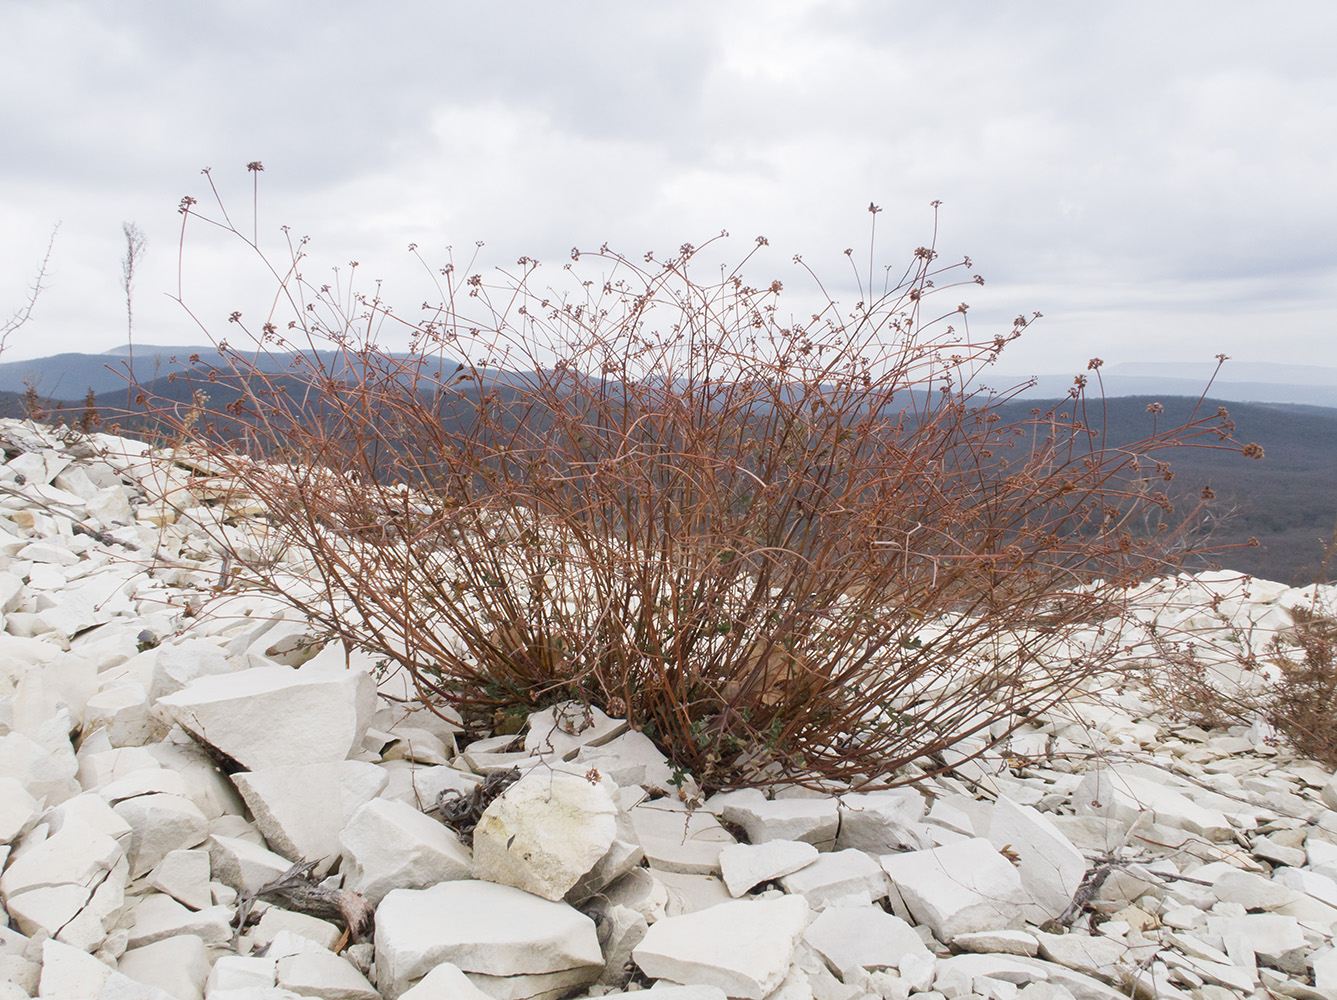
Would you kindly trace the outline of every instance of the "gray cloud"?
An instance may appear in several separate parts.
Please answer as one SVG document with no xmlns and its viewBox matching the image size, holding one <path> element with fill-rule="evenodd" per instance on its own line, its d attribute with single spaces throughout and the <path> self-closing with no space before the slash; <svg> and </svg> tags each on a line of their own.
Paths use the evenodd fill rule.
<svg viewBox="0 0 1337 1000">
<path fill-rule="evenodd" d="M 1047 316 L 1011 353 L 1020 369 L 1078 368 L 1096 352 L 1110 361 L 1296 355 L 1337 365 L 1337 188 L 1337 74 L 1329 57 L 1337 37 L 1337 8 L 1312 0 L 1269 16 L 1252 3 L 920 5 L 876 1 L 604 4 L 406 2 L 375 10 L 349 1 L 167 5 L 131 3 L 10 3 L 0 10 L 0 30 L 19 43 L 0 67 L 0 123 L 9 153 L 0 163 L 0 220 L 11 237 L 0 250 L 0 306 L 18 302 L 53 222 L 63 219 L 51 289 L 14 356 L 110 347 L 125 337 L 118 267 L 121 220 L 138 220 L 152 240 L 138 292 L 139 336 L 162 343 L 199 339 L 166 295 L 176 290 L 177 198 L 209 193 L 199 168 L 209 165 L 235 217 L 251 215 L 250 159 L 264 161 L 257 228 L 274 247 L 283 223 L 312 236 L 312 268 L 357 261 L 409 312 L 428 292 L 407 243 L 435 257 L 486 240 L 485 259 L 500 265 L 526 253 L 557 265 L 572 247 L 610 242 L 632 255 L 731 230 L 740 257 L 760 233 L 775 246 L 756 271 L 796 281 L 789 255 L 801 251 L 847 302 L 858 294 L 841 251 L 868 243 L 867 202 L 878 201 L 881 259 L 899 264 L 932 234 L 931 199 L 942 199 L 940 246 L 947 258 L 971 254 L 988 283 L 970 293 L 972 328 L 982 334 L 1027 308 Z M 187 258 L 187 285 L 211 327 L 237 305 L 265 298 L 245 254 L 201 230 Z"/>
</svg>

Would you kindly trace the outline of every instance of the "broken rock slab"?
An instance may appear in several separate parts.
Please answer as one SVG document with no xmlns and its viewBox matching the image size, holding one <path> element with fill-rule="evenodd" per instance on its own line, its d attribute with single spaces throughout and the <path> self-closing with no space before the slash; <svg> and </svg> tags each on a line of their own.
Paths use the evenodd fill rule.
<svg viewBox="0 0 1337 1000">
<path fill-rule="evenodd" d="M 376 798 L 367 802 L 355 812 L 339 834 L 339 842 L 343 859 L 344 888 L 363 894 L 373 906 L 377 906 L 387 893 L 397 888 L 422 889 L 441 882 L 471 878 L 472 854 L 449 827 L 405 803 L 390 799 Z"/>
<path fill-rule="evenodd" d="M 508 787 L 485 810 L 474 831 L 474 871 L 476 878 L 516 887 L 553 901 L 562 899 L 611 848 L 616 834 L 618 808 L 604 781 L 541 768 L 532 771 Z"/>
<path fill-rule="evenodd" d="M 787 798 L 767 799 L 758 789 L 746 789 L 720 794 L 707 801 L 706 807 L 727 822 L 735 823 L 744 828 L 751 843 L 758 844 L 773 840 L 795 841 L 813 844 L 820 851 L 828 851 L 834 848 L 840 821 L 839 804 L 834 798 Z"/>
<path fill-rule="evenodd" d="M 1009 851 L 1015 862 L 1023 887 L 1031 899 L 1026 916 L 1028 921 L 1037 925 L 1058 917 L 1067 909 L 1084 878 L 1088 867 L 1085 857 L 1043 814 L 1033 807 L 1020 805 L 1006 796 L 1000 796 L 993 807 L 987 838 L 996 849 Z"/>
<path fill-rule="evenodd" d="M 724 847 L 719 853 L 719 864 L 724 883 L 733 897 L 739 897 L 758 884 L 796 872 L 818 860 L 819 852 L 815 846 L 805 843 L 778 840 L 759 844 L 737 844 Z"/>
<path fill-rule="evenodd" d="M 377 766 L 366 761 L 339 761 L 274 767 L 261 771 L 235 773 L 232 779 L 255 818 L 255 823 L 272 849 L 293 861 L 320 860 L 319 871 L 328 871 L 341 852 L 339 836 L 357 810 L 377 796 L 388 784 L 388 776 Z"/>
<path fill-rule="evenodd" d="M 927 925 L 941 942 L 950 944 L 957 934 L 1016 928 L 1024 922 L 1023 906 L 1029 899 L 1016 868 L 985 839 L 973 838 L 930 850 L 884 855 L 879 859 L 895 891 L 918 923 Z"/>
<path fill-rule="evenodd" d="M 829 967 L 847 983 L 857 982 L 857 970 L 898 967 L 907 956 L 932 957 L 922 939 L 908 923 L 876 906 L 827 907 L 814 919 L 804 934 L 804 940 L 821 955 Z"/>
<path fill-rule="evenodd" d="M 374 679 L 362 671 L 338 671 L 321 667 L 260 666 L 223 675 L 210 675 L 195 679 L 179 691 L 161 698 L 158 704 L 197 739 L 252 771 L 290 765 L 344 761 L 357 751 L 376 708 Z"/>
<path fill-rule="evenodd" d="M 738 900 L 680 916 L 666 918 L 653 924 L 633 953 L 633 960 L 647 976 L 686 985 L 718 986 L 729 997 L 759 1000 L 774 991 L 784 980 L 797 944 L 808 924 L 809 907 L 800 895 L 761 900 Z"/>
<path fill-rule="evenodd" d="M 393 1000 L 442 962 L 451 962 L 465 972 L 500 977 L 572 972 L 576 985 L 595 982 L 604 966 L 594 921 L 565 903 L 549 901 L 513 887 L 475 880 L 458 880 L 419 890 L 397 889 L 386 895 L 377 911 L 375 937 L 377 984 L 386 1000 Z"/>
</svg>

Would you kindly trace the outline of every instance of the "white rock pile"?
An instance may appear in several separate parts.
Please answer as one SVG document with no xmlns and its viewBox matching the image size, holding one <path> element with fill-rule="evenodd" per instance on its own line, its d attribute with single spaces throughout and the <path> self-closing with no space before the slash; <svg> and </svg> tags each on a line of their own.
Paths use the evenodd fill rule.
<svg viewBox="0 0 1337 1000">
<path fill-rule="evenodd" d="M 598 712 L 562 705 L 531 717 L 526 733 L 463 743 L 461 727 L 416 705 L 405 682 L 358 652 L 321 641 L 278 597 L 236 586 L 204 526 L 217 532 L 220 513 L 181 464 L 134 441 L 0 421 L 0 819 L 0 998 L 455 1000 L 608 996 L 650 987 L 660 1000 L 909 1000 L 1040 1000 L 1337 998 L 1337 781 L 1327 769 L 1288 753 L 1265 727 L 1208 730 L 1171 718 L 1136 686 L 1068 703 L 991 750 L 961 745 L 952 772 L 889 791 L 749 789 L 699 799 L 647 738 Z M 1143 587 L 1148 657 L 1167 628 L 1195 634 L 1223 685 L 1258 683 L 1240 651 L 1260 652 L 1291 623 L 1288 608 L 1337 595 L 1206 574 Z M 375 909 L 374 932 L 351 940 L 341 922 L 254 896 L 305 859 L 327 898 L 356 893 Z M 441 803 L 479 806 L 470 841 L 439 817 Z"/>
</svg>

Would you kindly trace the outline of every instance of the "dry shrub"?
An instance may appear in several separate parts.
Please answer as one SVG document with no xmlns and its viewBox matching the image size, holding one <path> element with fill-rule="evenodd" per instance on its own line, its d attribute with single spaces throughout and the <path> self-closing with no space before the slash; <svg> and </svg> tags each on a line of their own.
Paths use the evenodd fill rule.
<svg viewBox="0 0 1337 1000">
<path fill-rule="evenodd" d="M 1337 767 L 1337 620 L 1300 605 L 1291 610 L 1295 623 L 1286 638 L 1298 648 L 1300 655 L 1298 663 L 1293 652 L 1277 644 L 1275 662 L 1281 667 L 1282 673 L 1273 690 L 1267 712 L 1268 721 L 1283 735 L 1300 754 L 1321 762 L 1332 769 Z"/>
<path fill-rule="evenodd" d="M 781 282 L 745 280 L 764 239 L 741 262 L 706 281 L 703 249 L 685 245 L 666 259 L 578 252 L 550 277 L 528 257 L 490 277 L 449 266 L 440 270 L 440 296 L 418 321 L 405 321 L 379 300 L 307 282 L 301 244 L 272 269 L 271 309 L 254 328 L 234 312 L 246 349 L 219 343 L 233 367 L 190 387 L 228 401 L 227 412 L 199 420 L 199 406 L 149 401 L 157 425 L 208 451 L 214 468 L 267 512 L 269 541 L 287 552 L 307 552 L 304 583 L 230 534 L 235 560 L 329 631 L 410 671 L 423 698 L 486 721 L 498 710 L 576 698 L 629 718 L 709 788 L 780 778 L 887 784 L 901 764 L 976 736 L 992 742 L 1118 662 L 1119 646 L 1098 624 L 1120 613 L 1119 588 L 1173 565 L 1194 514 L 1178 513 L 1156 487 L 1170 475 L 1158 452 L 1191 444 L 1238 451 L 1225 413 L 1204 414 L 1120 448 L 1104 442 L 1081 376 L 1065 402 L 1015 424 L 999 419 L 1001 396 L 970 388 L 975 377 L 1028 323 L 983 342 L 970 338 L 964 303 L 932 319 L 925 303 L 975 278 L 967 261 L 943 266 L 934 247 L 919 248 L 901 278 L 859 275 L 865 301 L 841 310 L 804 268 L 820 304 L 810 319 L 790 320 L 780 308 Z M 377 346 L 386 324 L 401 324 L 412 340 L 407 356 Z M 295 351 L 285 373 L 264 374 L 260 358 Z M 215 223 L 255 249 L 224 217 Z M 187 198 L 182 225 L 198 215 Z"/>
</svg>

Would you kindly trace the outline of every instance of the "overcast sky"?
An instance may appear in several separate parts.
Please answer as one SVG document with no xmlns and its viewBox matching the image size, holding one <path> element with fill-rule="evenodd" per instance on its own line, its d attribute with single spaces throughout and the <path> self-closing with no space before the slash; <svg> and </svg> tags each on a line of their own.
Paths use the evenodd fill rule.
<svg viewBox="0 0 1337 1000">
<path fill-rule="evenodd" d="M 739 258 L 764 234 L 771 246 L 747 277 L 801 285 L 792 255 L 800 252 L 844 303 L 858 299 L 843 249 L 868 246 L 870 201 L 878 203 L 878 261 L 900 265 L 933 234 L 932 201 L 940 199 L 938 248 L 946 259 L 969 255 L 987 283 L 964 293 L 975 335 L 1003 332 L 1019 310 L 1046 314 L 999 364 L 1007 372 L 1079 371 L 1093 354 L 1116 361 L 1202 361 L 1221 351 L 1243 360 L 1337 365 L 1337 8 L 1331 0 L 1083 3 L 716 0 L 697 2 L 391 2 L 229 0 L 225 3 L 1 1 L 0 107 L 0 310 L 18 308 L 57 222 L 48 285 L 29 324 L 10 340 L 7 360 L 125 343 L 121 222 L 137 222 L 150 242 L 134 288 L 137 343 L 196 343 L 205 339 L 167 294 L 176 291 L 180 197 L 209 197 L 201 167 L 209 166 L 240 228 L 250 228 L 252 161 L 261 161 L 258 227 L 261 243 L 278 250 L 282 224 L 311 237 L 308 273 L 355 259 L 401 313 L 414 313 L 426 295 L 408 243 L 436 263 L 485 241 L 481 261 L 500 266 L 526 254 L 558 269 L 573 247 L 665 252 L 729 229 Z M 201 232 L 186 246 L 185 296 L 219 337 L 232 307 L 252 316 L 268 292 L 244 248 Z"/>
</svg>

